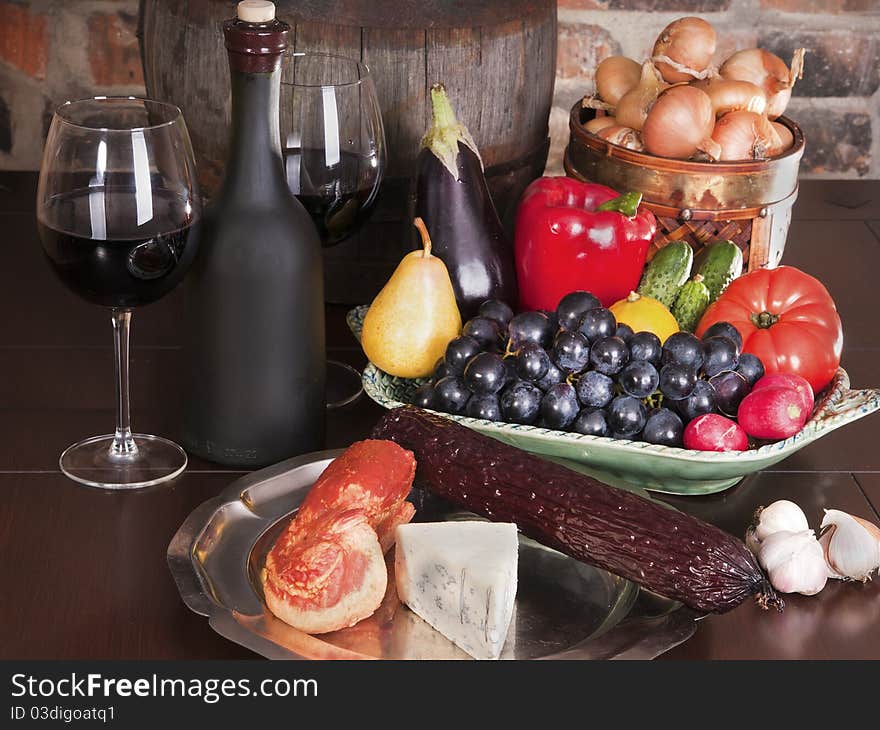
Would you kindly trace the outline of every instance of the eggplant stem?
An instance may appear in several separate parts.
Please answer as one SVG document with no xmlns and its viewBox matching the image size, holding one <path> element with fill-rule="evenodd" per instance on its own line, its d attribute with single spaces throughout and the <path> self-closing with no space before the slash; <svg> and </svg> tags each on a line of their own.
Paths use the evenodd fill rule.
<svg viewBox="0 0 880 730">
<path fill-rule="evenodd" d="M 423 258 L 430 258 L 431 256 L 432 244 L 430 236 L 424 222 L 419 216 L 414 219 L 414 225 L 418 230 L 421 236 L 423 252 L 422 253 Z"/>
<path fill-rule="evenodd" d="M 432 115 L 432 124 L 422 141 L 422 147 L 429 149 L 452 175 L 456 180 L 460 180 L 457 159 L 460 144 L 467 146 L 476 156 L 483 170 L 483 163 L 477 146 L 466 127 L 457 120 L 443 84 L 434 84 L 431 89 Z"/>
</svg>

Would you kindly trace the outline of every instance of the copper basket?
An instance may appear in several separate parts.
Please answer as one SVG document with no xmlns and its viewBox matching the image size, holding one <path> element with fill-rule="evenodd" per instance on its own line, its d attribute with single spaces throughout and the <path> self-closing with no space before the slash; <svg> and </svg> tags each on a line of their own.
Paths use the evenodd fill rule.
<svg viewBox="0 0 880 730">
<path fill-rule="evenodd" d="M 567 174 L 575 179 L 601 183 L 622 192 L 632 190 L 642 192 L 644 205 L 657 216 L 658 226 L 648 257 L 671 241 L 684 240 L 690 243 L 697 253 L 710 242 L 720 239 L 732 240 L 741 248 L 749 270 L 775 267 L 782 257 L 793 205 L 798 193 L 798 170 L 805 142 L 801 128 L 787 117 L 781 117 L 776 120 L 789 128 L 795 138 L 791 149 L 781 156 L 765 161 L 726 162 L 710 163 L 664 158 L 634 151 L 609 143 L 586 131 L 583 125 L 595 115 L 595 110 L 582 108 L 580 101 L 573 106 L 570 117 L 570 142 L 565 152 L 564 165 Z"/>
</svg>

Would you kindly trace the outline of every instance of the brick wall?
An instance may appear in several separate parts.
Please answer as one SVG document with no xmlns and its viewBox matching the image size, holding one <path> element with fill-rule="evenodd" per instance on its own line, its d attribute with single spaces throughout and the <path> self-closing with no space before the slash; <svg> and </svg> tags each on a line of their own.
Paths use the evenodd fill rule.
<svg viewBox="0 0 880 730">
<path fill-rule="evenodd" d="M 136 35 L 138 0 L 0 0 L 0 169 L 35 169 L 39 167 L 43 141 L 55 107 L 65 100 L 95 95 L 144 94 L 143 77 Z"/>
<path fill-rule="evenodd" d="M 568 108 L 592 87 L 592 71 L 602 58 L 619 52 L 639 60 L 647 57 L 656 36 L 668 22 L 685 14 L 699 14 L 714 24 L 719 37 L 719 59 L 736 49 L 761 45 L 788 59 L 794 47 L 807 46 L 805 79 L 798 84 L 788 112 L 804 128 L 808 141 L 802 170 L 806 177 L 880 177 L 880 0 L 559 0 L 559 55 L 555 104 L 551 118 L 552 149 L 549 170 L 559 172 L 561 152 L 567 139 Z M 98 94 L 144 94 L 143 79 L 136 36 L 138 0 L 0 0 L 0 169 L 36 169 L 53 108 L 64 100 Z"/>
<path fill-rule="evenodd" d="M 593 87 L 593 72 L 597 63 L 608 55 L 623 54 L 640 61 L 648 57 L 658 33 L 671 21 L 683 15 L 699 15 L 713 24 L 718 38 L 717 61 L 721 61 L 735 50 L 758 46 L 772 51 L 788 62 L 795 47 L 807 47 L 804 78 L 798 82 L 786 113 L 803 127 L 807 142 L 801 170 L 803 176 L 845 178 L 880 178 L 880 0 L 559 0 L 559 48 L 555 102 L 551 118 L 551 170 L 561 172 L 560 158 L 568 137 L 568 116 L 571 105 Z"/>
</svg>

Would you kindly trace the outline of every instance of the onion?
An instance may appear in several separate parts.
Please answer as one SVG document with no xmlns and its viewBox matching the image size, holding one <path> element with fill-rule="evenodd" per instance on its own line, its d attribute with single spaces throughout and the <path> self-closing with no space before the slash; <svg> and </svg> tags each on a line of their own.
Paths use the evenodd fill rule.
<svg viewBox="0 0 880 730">
<path fill-rule="evenodd" d="M 639 84 L 620 99 L 615 110 L 615 117 L 621 125 L 637 130 L 641 130 L 649 110 L 665 86 L 662 82 L 652 62 L 647 61 L 641 66 Z"/>
<path fill-rule="evenodd" d="M 603 128 L 598 132 L 597 136 L 613 144 L 624 147 L 631 150 L 640 151 L 644 151 L 644 146 L 640 137 L 637 131 L 627 127 L 617 125 Z"/>
<path fill-rule="evenodd" d="M 611 105 L 616 105 L 622 96 L 638 85 L 641 72 L 640 65 L 635 61 L 623 56 L 612 56 L 603 60 L 596 69 L 595 76 L 596 91 L 601 99 Z"/>
<path fill-rule="evenodd" d="M 770 119 L 775 119 L 783 113 L 791 97 L 791 91 L 796 79 L 803 77 L 803 60 L 805 49 L 796 49 L 789 68 L 777 55 L 765 50 L 756 48 L 736 52 L 725 61 L 719 72 L 724 79 L 747 81 L 759 86 L 764 92 L 767 98 L 767 114 Z"/>
<path fill-rule="evenodd" d="M 642 140 L 647 151 L 658 156 L 685 159 L 690 157 L 697 151 L 706 147 L 715 152 L 715 145 L 711 139 L 715 117 L 709 96 L 703 91 L 692 86 L 683 85 L 670 88 L 660 95 L 649 112 L 642 130 Z"/>
<path fill-rule="evenodd" d="M 585 131 L 596 134 L 605 127 L 616 126 L 617 122 L 614 117 L 605 115 L 607 116 L 597 116 L 584 124 Z"/>
<path fill-rule="evenodd" d="M 696 78 L 705 78 L 709 73 L 709 65 L 715 52 L 716 38 L 714 28 L 706 21 L 697 17 L 683 17 L 669 24 L 660 34 L 653 48 L 652 58 L 664 80 L 670 83 L 688 82 Z"/>
<path fill-rule="evenodd" d="M 766 111 L 767 101 L 766 96 L 763 90 L 751 82 L 745 81 L 716 78 L 707 82 L 700 82 L 700 86 L 710 97 L 716 117 L 721 116 L 729 112 L 742 110 L 762 114 Z"/>
<path fill-rule="evenodd" d="M 781 154 L 791 148 L 794 143 L 794 136 L 790 129 L 785 125 L 775 121 L 770 123 L 776 132 L 779 139 L 779 145 L 772 147 L 769 151 L 771 156 L 776 156 Z"/>
<path fill-rule="evenodd" d="M 728 161 L 765 159 L 773 155 L 771 149 L 779 146 L 780 142 L 778 134 L 766 116 L 748 111 L 732 111 L 720 118 L 715 125 L 712 138 L 720 147 L 719 161 Z"/>
</svg>

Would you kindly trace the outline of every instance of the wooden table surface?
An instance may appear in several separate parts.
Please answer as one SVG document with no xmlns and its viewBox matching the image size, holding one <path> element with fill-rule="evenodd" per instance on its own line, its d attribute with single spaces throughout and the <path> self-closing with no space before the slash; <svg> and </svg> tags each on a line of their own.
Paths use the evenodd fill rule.
<svg viewBox="0 0 880 730">
<path fill-rule="evenodd" d="M 241 474 L 192 459 L 186 472 L 172 484 L 136 493 L 108 493 L 78 486 L 58 472 L 58 456 L 65 447 L 81 438 L 113 430 L 113 376 L 109 316 L 80 300 L 57 283 L 44 260 L 36 234 L 33 209 L 36 180 L 34 173 L 0 173 L 0 237 L 5 255 L 0 284 L 0 630 L 0 658 L 255 658 L 254 654 L 216 635 L 205 619 L 190 612 L 181 602 L 164 560 L 168 542 L 188 513 Z M 880 331 L 876 287 L 880 263 L 880 181 L 805 181 L 795 208 L 784 261 L 821 277 L 836 300 L 846 328 L 843 361 L 855 388 L 880 384 Z M 864 585 L 832 581 L 818 597 L 789 596 L 784 613 L 762 612 L 750 600 L 728 614 L 701 619 L 695 635 L 663 658 L 715 659 L 880 658 L 880 580 Z M 755 507 L 783 497 L 802 504 L 812 525 L 819 525 L 823 508 L 834 507 L 880 522 L 880 417 L 874 415 L 827 436 L 775 467 L 715 496 L 669 499 L 675 506 L 742 536 Z M 180 357 L 180 291 L 134 313 L 132 333 L 133 422 L 137 430 L 175 436 L 178 369 Z M 366 435 L 381 413 L 379 406 L 365 398 L 329 417 L 328 448 L 344 446 Z M 344 324 L 345 307 L 328 307 L 328 355 L 362 367 L 364 358 Z"/>
</svg>

